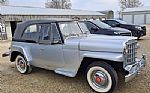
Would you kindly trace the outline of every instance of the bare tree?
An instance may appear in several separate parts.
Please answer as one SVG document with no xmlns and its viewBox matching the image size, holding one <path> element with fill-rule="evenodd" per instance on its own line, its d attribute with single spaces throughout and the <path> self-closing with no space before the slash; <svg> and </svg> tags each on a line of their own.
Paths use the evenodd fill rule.
<svg viewBox="0 0 150 93">
<path fill-rule="evenodd" d="M 139 0 L 119 0 L 119 3 L 122 10 L 127 9 L 125 8 L 130 8 L 143 6 L 143 3 Z"/>
<path fill-rule="evenodd" d="M 0 0 L 0 5 L 7 5 L 8 4 L 8 0 Z"/>
<path fill-rule="evenodd" d="M 45 7 L 47 8 L 51 8 L 64 9 L 71 9 L 71 4 L 70 0 L 47 0 L 46 4 L 45 2 Z"/>
</svg>

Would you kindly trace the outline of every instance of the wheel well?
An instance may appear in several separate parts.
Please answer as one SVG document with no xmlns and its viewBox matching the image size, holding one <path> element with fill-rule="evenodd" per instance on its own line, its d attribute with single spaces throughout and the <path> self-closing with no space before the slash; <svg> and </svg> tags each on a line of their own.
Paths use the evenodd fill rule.
<svg viewBox="0 0 150 93">
<path fill-rule="evenodd" d="M 13 62 L 15 61 L 17 56 L 19 55 L 23 55 L 21 53 L 17 51 L 13 51 L 11 54 L 10 61 Z"/>
<path fill-rule="evenodd" d="M 82 61 L 82 62 L 80 66 L 79 71 L 86 71 L 87 67 L 93 62 L 99 62 L 97 61 L 101 62 L 105 62 L 110 65 L 117 71 L 124 71 L 123 66 L 123 62 L 119 62 L 107 60 L 102 59 L 94 58 L 85 57 Z"/>
</svg>

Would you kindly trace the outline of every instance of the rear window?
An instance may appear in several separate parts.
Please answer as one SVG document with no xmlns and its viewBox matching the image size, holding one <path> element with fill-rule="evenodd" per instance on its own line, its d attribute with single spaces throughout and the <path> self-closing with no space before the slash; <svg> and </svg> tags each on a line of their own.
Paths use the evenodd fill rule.
<svg viewBox="0 0 150 93">
<path fill-rule="evenodd" d="M 37 25 L 31 25 L 29 26 L 25 29 L 23 34 L 22 35 L 22 39 L 26 40 L 30 40 L 35 41 L 38 39 L 38 30 Z"/>
</svg>

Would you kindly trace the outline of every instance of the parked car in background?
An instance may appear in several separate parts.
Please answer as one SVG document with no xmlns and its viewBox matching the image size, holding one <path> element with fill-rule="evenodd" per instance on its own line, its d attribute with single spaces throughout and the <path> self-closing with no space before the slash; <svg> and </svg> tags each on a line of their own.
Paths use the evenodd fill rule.
<svg viewBox="0 0 150 93">
<path fill-rule="evenodd" d="M 116 27 L 114 28 L 110 26 L 109 25 L 104 23 L 99 20 L 92 20 L 90 21 L 80 21 L 80 23 L 85 23 L 87 27 L 91 34 L 98 34 L 105 35 L 120 36 L 132 36 L 131 31 L 130 31 L 126 29 Z"/>
<path fill-rule="evenodd" d="M 138 73 L 145 65 L 146 59 L 144 55 L 138 62 L 137 57 L 137 47 L 138 49 L 137 41 L 131 37 L 115 36 L 98 35 L 94 34 L 88 34 L 86 26 L 82 25 L 86 32 L 82 29 L 77 21 L 65 21 L 45 20 L 31 20 L 18 24 L 11 44 L 10 51 L 10 61 L 15 62 L 17 70 L 21 73 L 24 74 L 30 73 L 32 69 L 32 66 L 43 68 L 50 70 L 52 70 L 56 73 L 70 77 L 75 77 L 80 69 L 85 72 L 86 79 L 91 88 L 97 92 L 102 93 L 108 93 L 113 92 L 116 87 L 118 83 L 118 76 L 116 71 L 121 71 L 125 78 L 125 82 L 129 81 L 138 74 Z"/>
<path fill-rule="evenodd" d="M 113 19 L 109 19 L 101 21 L 113 27 L 119 27 L 127 29 L 131 31 L 133 36 L 136 37 L 138 38 L 136 39 L 141 39 L 139 38 L 146 35 L 146 26 L 136 25 L 132 24 L 128 24 L 127 22 L 121 20 Z"/>
</svg>

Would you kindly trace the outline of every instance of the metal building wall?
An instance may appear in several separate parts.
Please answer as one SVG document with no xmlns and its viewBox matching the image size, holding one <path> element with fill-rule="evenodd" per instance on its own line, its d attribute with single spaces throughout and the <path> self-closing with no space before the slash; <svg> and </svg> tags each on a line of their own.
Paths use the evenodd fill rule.
<svg viewBox="0 0 150 93">
<path fill-rule="evenodd" d="M 124 13 L 122 14 L 123 20 L 129 23 L 141 25 L 146 24 L 150 24 L 150 10 L 149 12 L 147 11 L 144 12 L 144 11 L 140 12 L 130 12 Z"/>
<path fill-rule="evenodd" d="M 146 24 L 150 24 L 150 14 L 146 14 Z"/>
<path fill-rule="evenodd" d="M 133 22 L 133 18 L 132 17 L 134 16 L 130 15 L 123 15 L 123 20 L 127 22 L 128 23 L 132 24 Z"/>
</svg>

